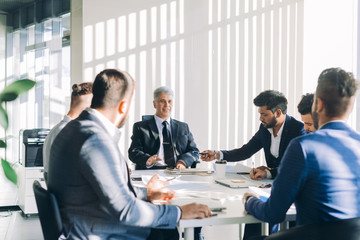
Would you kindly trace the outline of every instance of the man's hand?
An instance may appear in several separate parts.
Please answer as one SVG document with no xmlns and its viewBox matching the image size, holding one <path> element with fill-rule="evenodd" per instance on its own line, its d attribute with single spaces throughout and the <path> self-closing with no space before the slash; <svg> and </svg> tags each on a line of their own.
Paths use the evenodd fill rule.
<svg viewBox="0 0 360 240">
<path fill-rule="evenodd" d="M 207 205 L 195 203 L 191 203 L 191 204 L 184 205 L 180 207 L 182 211 L 182 214 L 181 219 L 193 219 L 195 218 L 200 219 L 204 218 L 209 217 L 212 215 L 211 211 Z"/>
<path fill-rule="evenodd" d="M 145 187 L 152 190 L 157 189 L 159 189 L 164 187 L 169 184 L 171 183 L 169 181 L 165 181 L 159 180 L 159 174 L 155 174 L 148 182 L 145 186 L 147 186 Z"/>
<path fill-rule="evenodd" d="M 185 169 L 186 167 L 185 163 L 181 162 L 183 161 L 178 161 L 176 164 L 176 168 L 179 169 Z"/>
<path fill-rule="evenodd" d="M 202 152 L 202 153 L 206 154 L 204 155 L 201 154 L 200 156 L 201 160 L 206 161 L 211 161 L 215 159 L 215 155 L 214 151 L 210 150 L 206 150 Z"/>
<path fill-rule="evenodd" d="M 152 155 L 154 156 L 149 157 L 146 162 L 146 165 L 149 166 L 150 166 L 156 163 L 157 162 L 162 160 L 161 158 L 157 158 L 157 155 Z"/>
<path fill-rule="evenodd" d="M 268 168 L 267 167 L 263 166 L 261 166 L 254 169 L 251 169 L 250 174 L 250 178 L 254 180 L 261 180 L 266 178 L 267 176 L 267 172 L 264 170 Z"/>
<path fill-rule="evenodd" d="M 172 190 L 168 188 L 152 189 L 148 188 L 147 199 L 147 200 L 152 202 L 158 200 L 163 200 L 167 201 L 173 199 L 175 195 L 175 192 Z"/>
<path fill-rule="evenodd" d="M 253 193 L 246 192 L 243 197 L 243 203 L 246 204 L 246 202 L 244 201 L 246 201 L 248 197 L 254 197 L 259 198 L 259 196 L 257 194 Z"/>
</svg>

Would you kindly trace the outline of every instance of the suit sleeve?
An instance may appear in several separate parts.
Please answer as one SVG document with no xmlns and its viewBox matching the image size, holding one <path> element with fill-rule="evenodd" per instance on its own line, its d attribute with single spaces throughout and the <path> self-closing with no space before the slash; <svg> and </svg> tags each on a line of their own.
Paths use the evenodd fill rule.
<svg viewBox="0 0 360 240">
<path fill-rule="evenodd" d="M 304 159 L 304 154 L 301 146 L 297 140 L 293 140 L 290 144 L 285 153 L 280 165 L 277 176 L 273 184 L 270 197 L 266 202 L 256 198 L 253 198 L 249 200 L 245 207 L 246 211 L 261 220 L 275 224 L 281 222 L 285 219 L 286 213 L 295 200 L 305 181 L 307 173 L 306 168 L 306 163 Z"/>
<path fill-rule="evenodd" d="M 245 160 L 249 158 L 258 151 L 263 148 L 262 142 L 261 139 L 261 129 L 259 129 L 257 133 L 253 136 L 247 144 L 245 144 L 240 148 L 228 151 L 226 151 L 222 150 L 223 154 L 223 158 L 228 161 L 232 162 Z"/>
<path fill-rule="evenodd" d="M 135 123 L 133 127 L 133 134 L 131 138 L 132 140 L 128 153 L 129 159 L 134 163 L 141 169 L 146 169 L 146 162 L 151 155 L 147 153 L 144 152 L 144 144 L 142 141 L 142 136 L 143 132 L 140 129 L 139 123 Z"/>
<path fill-rule="evenodd" d="M 147 227 L 173 228 L 176 226 L 178 211 L 176 206 L 168 205 L 155 205 L 137 198 L 130 188 L 126 164 L 124 158 L 122 158 L 117 145 L 110 139 L 105 136 L 100 136 L 97 134 L 88 138 L 82 146 L 80 153 L 80 165 L 81 173 L 87 180 L 98 197 L 101 204 L 105 207 L 111 216 L 119 220 L 121 223 L 134 226 Z"/>
<path fill-rule="evenodd" d="M 184 152 L 178 156 L 178 160 L 183 160 L 181 161 L 185 162 L 186 166 L 189 167 L 197 160 L 197 155 L 193 153 L 193 151 L 197 151 L 198 152 L 199 150 L 196 145 L 192 134 L 189 129 L 188 125 L 186 124 L 185 123 L 186 129 L 186 135 L 187 141 L 186 148 Z"/>
</svg>

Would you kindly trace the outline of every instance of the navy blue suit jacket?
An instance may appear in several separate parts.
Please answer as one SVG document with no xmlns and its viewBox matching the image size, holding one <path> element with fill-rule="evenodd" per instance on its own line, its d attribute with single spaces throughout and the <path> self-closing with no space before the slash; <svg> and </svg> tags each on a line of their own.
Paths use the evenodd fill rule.
<svg viewBox="0 0 360 240">
<path fill-rule="evenodd" d="M 303 123 L 288 115 L 286 115 L 286 119 L 284 125 L 279 148 L 279 154 L 278 158 L 273 157 L 270 151 L 271 141 L 271 133 L 261 123 L 259 129 L 256 134 L 252 137 L 248 143 L 244 145 L 240 148 L 228 151 L 223 151 L 222 149 L 224 159 L 231 162 L 245 160 L 249 158 L 258 151 L 263 148 L 264 150 L 266 162 L 268 167 L 272 169 L 270 171 L 274 179 L 277 174 L 277 169 L 279 165 L 285 151 L 289 143 L 293 138 L 306 134 Z"/>
<path fill-rule="evenodd" d="M 136 169 L 146 169 L 146 162 L 150 156 L 157 154 L 160 147 L 160 141 L 159 134 L 155 120 L 154 116 L 150 117 L 152 118 L 146 120 L 135 123 L 133 127 L 132 143 L 128 151 L 129 159 L 136 164 Z M 195 143 L 192 135 L 187 124 L 173 119 L 170 120 L 171 128 L 172 140 L 176 156 L 177 156 L 177 161 L 181 160 L 189 167 L 197 160 L 198 156 L 192 152 L 195 151 L 199 151 Z"/>
<path fill-rule="evenodd" d="M 270 198 L 265 202 L 256 198 L 250 199 L 245 207 L 246 210 L 260 220 L 275 223 L 283 221 L 288 210 L 291 204 L 295 202 L 297 213 L 296 225 L 308 224 L 333 220 L 360 217 L 360 134 L 352 129 L 343 122 L 329 122 L 320 129 L 307 135 L 294 139 L 290 144 L 285 153 L 280 165 L 278 175 L 273 184 Z"/>
</svg>

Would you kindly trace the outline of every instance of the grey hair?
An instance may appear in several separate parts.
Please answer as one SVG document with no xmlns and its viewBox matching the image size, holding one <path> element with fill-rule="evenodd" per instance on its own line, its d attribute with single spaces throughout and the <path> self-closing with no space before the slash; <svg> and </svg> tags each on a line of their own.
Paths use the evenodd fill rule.
<svg viewBox="0 0 360 240">
<path fill-rule="evenodd" d="M 154 97 L 154 101 L 157 101 L 157 99 L 159 95 L 159 94 L 164 93 L 169 95 L 174 96 L 174 94 L 172 90 L 173 89 L 169 89 L 171 88 L 164 86 L 162 86 L 154 90 L 153 97 Z"/>
</svg>

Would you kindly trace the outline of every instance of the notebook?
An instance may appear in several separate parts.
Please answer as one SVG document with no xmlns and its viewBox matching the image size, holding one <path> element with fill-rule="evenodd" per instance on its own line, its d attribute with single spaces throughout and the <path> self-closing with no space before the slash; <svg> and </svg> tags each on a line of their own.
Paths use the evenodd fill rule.
<svg viewBox="0 0 360 240">
<path fill-rule="evenodd" d="M 215 182 L 228 187 L 233 188 L 246 188 L 250 186 L 256 186 L 256 184 L 252 182 L 246 180 L 234 179 L 216 179 Z"/>
</svg>

